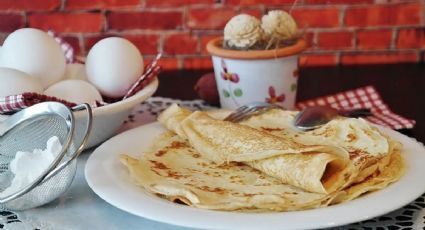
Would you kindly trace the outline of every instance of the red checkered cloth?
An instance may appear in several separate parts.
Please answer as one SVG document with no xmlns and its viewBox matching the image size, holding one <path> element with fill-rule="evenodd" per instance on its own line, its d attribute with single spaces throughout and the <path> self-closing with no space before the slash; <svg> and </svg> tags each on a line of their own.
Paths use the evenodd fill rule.
<svg viewBox="0 0 425 230">
<path fill-rule="evenodd" d="M 45 95 L 36 93 L 22 93 L 24 94 L 17 95 L 13 95 L 4 97 L 0 97 L 0 113 L 9 113 L 14 112 L 33 105 L 39 103 L 49 101 L 54 101 L 62 103 L 70 107 L 72 107 L 76 105 L 75 103 L 69 102 L 58 98 Z"/>
<path fill-rule="evenodd" d="M 373 115 L 363 118 L 373 123 L 393 129 L 404 129 L 413 128 L 416 122 L 413 120 L 405 118 L 392 112 L 389 108 L 383 101 L 381 97 L 373 86 L 367 86 L 365 87 L 359 88 L 331 95 L 321 97 L 297 103 L 296 108 L 301 110 L 306 107 L 321 105 L 327 105 L 339 110 L 347 110 L 361 108 L 369 108 Z"/>
<path fill-rule="evenodd" d="M 141 76 L 139 78 L 130 88 L 123 98 L 124 99 L 128 98 L 128 97 L 132 96 L 138 92 L 155 79 L 157 75 L 161 72 L 161 68 L 162 67 L 158 66 L 158 62 L 162 55 L 162 53 L 159 53 L 155 58 L 145 69 L 145 73 Z"/>
<path fill-rule="evenodd" d="M 64 53 L 66 62 L 67 64 L 75 62 L 74 51 L 73 47 L 61 37 L 57 35 L 54 31 L 50 30 L 48 30 L 47 33 L 48 34 L 55 39 L 55 41 L 59 44 L 62 49 Z"/>
</svg>

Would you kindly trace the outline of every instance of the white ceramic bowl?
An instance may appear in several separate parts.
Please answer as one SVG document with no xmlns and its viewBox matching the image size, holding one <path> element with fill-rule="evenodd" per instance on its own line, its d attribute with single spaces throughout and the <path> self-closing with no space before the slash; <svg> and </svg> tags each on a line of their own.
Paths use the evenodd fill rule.
<svg viewBox="0 0 425 230">
<path fill-rule="evenodd" d="M 86 149 L 93 147 L 101 143 L 116 134 L 117 131 L 132 111 L 134 107 L 147 99 L 154 94 L 158 86 L 158 80 L 156 79 L 153 81 L 142 90 L 136 94 L 122 101 L 121 101 L 93 109 L 93 122 L 92 129 Z M 77 135 L 82 136 L 78 134 L 78 131 L 83 132 L 85 124 L 84 119 L 84 112 L 75 112 Z"/>
<path fill-rule="evenodd" d="M 134 107 L 149 98 L 156 90 L 158 86 L 158 80 L 156 79 L 140 91 L 134 95 L 124 100 L 114 103 L 93 109 L 93 123 L 91 132 L 88 143 L 85 148 L 86 149 L 96 146 L 116 134 L 117 131 L 132 111 Z M 76 121 L 76 143 L 80 143 L 80 138 L 85 129 L 85 111 L 81 111 L 74 113 Z M 9 116 L 0 115 L 0 121 L 5 119 Z"/>
</svg>

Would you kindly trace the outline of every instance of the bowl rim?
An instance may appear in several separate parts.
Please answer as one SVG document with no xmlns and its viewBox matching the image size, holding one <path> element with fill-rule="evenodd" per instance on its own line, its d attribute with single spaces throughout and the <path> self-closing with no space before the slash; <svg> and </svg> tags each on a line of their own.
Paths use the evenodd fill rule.
<svg viewBox="0 0 425 230">
<path fill-rule="evenodd" d="M 222 48 L 223 37 L 218 37 L 213 39 L 208 42 L 206 48 L 208 52 L 212 55 L 221 57 L 225 58 L 236 59 L 272 59 L 282 57 L 286 57 L 299 54 L 307 48 L 307 44 L 304 39 L 298 39 L 295 44 L 290 46 L 277 49 L 267 50 L 247 50 L 249 51 L 241 50 L 236 50 L 226 49 Z"/>
<path fill-rule="evenodd" d="M 124 100 L 113 103 L 98 107 L 94 107 L 92 110 L 93 116 L 119 111 L 126 108 L 134 107 L 136 104 L 141 102 L 152 96 L 156 91 L 158 87 L 159 83 L 159 81 L 157 77 L 152 81 L 152 82 L 147 85 L 141 90 L 134 95 Z M 10 117 L 10 115 L 6 115 L 0 114 L 0 122 Z M 81 114 L 85 112 L 83 111 L 77 111 L 79 112 L 75 112 L 75 114 Z"/>
<path fill-rule="evenodd" d="M 157 77 L 155 79 L 134 95 L 130 97 L 123 100 L 102 106 L 93 108 L 93 115 L 97 115 L 105 113 L 109 113 L 122 110 L 124 106 L 125 108 L 134 107 L 134 105 L 143 101 L 152 96 L 156 91 L 158 87 L 159 83 L 159 81 Z"/>
</svg>

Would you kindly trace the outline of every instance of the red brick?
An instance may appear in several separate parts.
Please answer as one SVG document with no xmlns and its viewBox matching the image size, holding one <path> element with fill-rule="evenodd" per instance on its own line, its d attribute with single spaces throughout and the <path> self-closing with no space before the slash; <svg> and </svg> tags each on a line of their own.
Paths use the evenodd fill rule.
<svg viewBox="0 0 425 230">
<path fill-rule="evenodd" d="M 2 14 L 4 13 L 0 14 L 0 32 L 11 32 L 24 26 L 24 19 L 22 15 L 16 14 Z"/>
<path fill-rule="evenodd" d="M 201 45 L 201 53 L 205 54 L 209 54 L 206 49 L 206 46 L 209 41 L 215 38 L 222 36 L 221 34 L 216 34 L 218 35 L 202 35 L 200 39 Z"/>
<path fill-rule="evenodd" d="M 159 36 L 157 35 L 126 35 L 123 37 L 127 39 L 130 41 L 139 49 L 142 54 L 157 54 L 158 52 Z"/>
<path fill-rule="evenodd" d="M 187 26 L 192 29 L 223 29 L 226 24 L 230 18 L 231 18 L 238 13 L 234 10 L 225 8 L 219 9 L 190 9 L 188 15 Z"/>
<path fill-rule="evenodd" d="M 89 51 L 94 45 L 96 43 L 102 39 L 109 37 L 113 37 L 115 36 L 122 37 L 127 39 L 135 45 L 143 55 L 150 54 L 157 54 L 158 52 L 159 35 L 130 35 L 108 34 L 103 34 L 98 36 L 86 37 L 85 40 L 85 45 L 86 51 Z"/>
<path fill-rule="evenodd" d="M 307 66 L 332 66 L 337 64 L 337 56 L 333 54 L 324 54 L 322 55 L 304 55 L 300 56 L 299 62 L 300 66 L 304 67 Z"/>
<path fill-rule="evenodd" d="M 390 53 L 368 54 L 347 54 L 342 56 L 342 64 L 347 65 L 352 65 L 373 64 L 383 64 L 408 63 L 415 63 L 418 61 L 417 54 L 412 52 L 408 52 L 410 53 Z"/>
<path fill-rule="evenodd" d="M 248 6 L 264 4 L 265 5 L 278 5 L 289 4 L 293 4 L 295 0 L 226 0 L 226 4 L 233 5 L 237 5 Z"/>
<path fill-rule="evenodd" d="M 396 25 L 416 25 L 421 23 L 422 11 L 422 5 L 418 3 L 419 4 L 408 4 L 386 5 L 369 5 L 366 7 L 360 7 L 347 9 L 345 17 L 345 25 L 350 26 L 373 26 Z"/>
<path fill-rule="evenodd" d="M 258 18 L 258 19 L 262 19 L 261 18 L 263 14 L 263 10 L 259 8 L 253 8 L 245 9 L 246 8 L 240 10 L 239 14 L 246 14 L 251 15 Z"/>
<path fill-rule="evenodd" d="M 64 32 L 100 32 L 102 29 L 104 18 L 102 14 L 98 13 L 53 13 L 51 14 L 31 14 L 29 17 L 29 26 L 46 30 L 51 29 L 59 33 Z"/>
<path fill-rule="evenodd" d="M 314 49 L 317 45 L 314 40 L 315 33 L 313 32 L 306 32 L 303 37 L 306 42 L 307 42 L 308 48 L 309 49 Z"/>
<path fill-rule="evenodd" d="M 304 3 L 307 4 L 355 4 L 370 3 L 374 3 L 374 0 L 304 0 Z"/>
<path fill-rule="evenodd" d="M 168 7 L 172 6 L 177 7 L 185 5 L 200 4 L 213 4 L 217 1 L 213 0 L 146 0 L 146 4 L 148 7 L 155 6 L 168 6 Z"/>
<path fill-rule="evenodd" d="M 183 68 L 186 69 L 192 70 L 197 69 L 212 69 L 212 62 L 210 57 L 200 57 L 196 58 L 185 58 L 183 61 Z"/>
<path fill-rule="evenodd" d="M 83 0 L 67 0 L 65 5 L 66 9 L 73 9 L 71 10 L 78 9 L 105 9 L 118 8 L 135 7 L 139 6 L 141 4 L 140 0 L 89 0 L 91 1 Z"/>
<path fill-rule="evenodd" d="M 303 28 L 320 27 L 339 27 L 339 18 L 340 10 L 337 8 L 321 8 L 319 9 L 295 9 L 292 11 L 292 15 L 297 22 L 298 26 Z"/>
<path fill-rule="evenodd" d="M 390 30 L 375 30 L 371 31 L 361 31 L 357 32 L 357 48 L 362 49 L 379 49 L 390 48 L 392 37 L 392 31 Z"/>
<path fill-rule="evenodd" d="M 182 27 L 182 12 L 174 11 L 169 12 L 112 12 L 108 15 L 108 19 L 109 29 L 121 30 L 142 29 L 177 29 Z"/>
<path fill-rule="evenodd" d="M 164 42 L 164 52 L 168 54 L 195 54 L 197 51 L 198 38 L 195 36 L 187 34 L 175 34 L 167 36 L 166 35 Z"/>
<path fill-rule="evenodd" d="M 0 9 L 2 10 L 6 10 L 27 11 L 32 11 L 47 10 L 51 10 L 59 8 L 61 4 L 61 0 L 1 0 L 0 3 Z"/>
<path fill-rule="evenodd" d="M 179 60 L 176 58 L 164 57 L 159 60 L 158 65 L 164 70 L 175 70 L 179 69 Z M 146 61 L 145 63 L 147 64 L 151 62 L 153 58 L 146 58 L 145 61 Z"/>
<path fill-rule="evenodd" d="M 396 44 L 397 48 L 425 48 L 425 28 L 418 28 L 416 29 L 403 29 L 399 31 Z"/>
<path fill-rule="evenodd" d="M 348 32 L 342 31 L 344 32 L 325 32 L 319 33 L 319 39 L 318 44 L 319 48 L 324 49 L 346 49 L 353 48 L 353 34 L 352 32 Z"/>
</svg>

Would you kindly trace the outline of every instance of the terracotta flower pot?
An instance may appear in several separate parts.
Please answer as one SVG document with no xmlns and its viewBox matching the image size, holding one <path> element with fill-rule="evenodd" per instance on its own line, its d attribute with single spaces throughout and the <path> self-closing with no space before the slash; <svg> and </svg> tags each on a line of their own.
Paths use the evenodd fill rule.
<svg viewBox="0 0 425 230">
<path fill-rule="evenodd" d="M 297 86 L 298 72 L 298 56 L 307 46 L 304 40 L 300 39 L 294 45 L 282 48 L 270 50 L 255 50 L 243 51 L 226 49 L 222 48 L 223 38 L 217 38 L 208 42 L 207 49 L 212 56 L 213 65 L 219 93 L 221 106 L 224 108 L 236 108 L 247 103 L 256 101 L 276 103 L 286 108 L 290 109 L 294 107 Z"/>
</svg>

